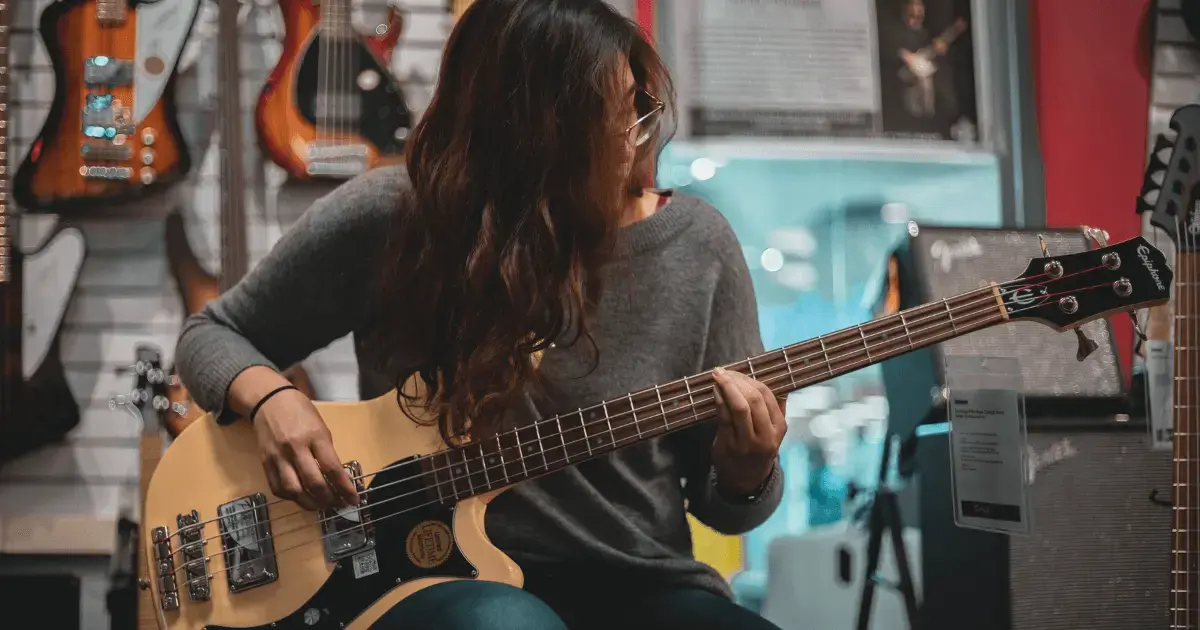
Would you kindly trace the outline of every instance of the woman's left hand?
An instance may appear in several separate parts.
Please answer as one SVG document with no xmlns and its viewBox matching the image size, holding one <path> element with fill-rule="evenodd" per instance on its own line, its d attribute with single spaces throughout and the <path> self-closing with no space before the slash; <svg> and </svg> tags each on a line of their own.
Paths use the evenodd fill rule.
<svg viewBox="0 0 1200 630">
<path fill-rule="evenodd" d="M 753 493 L 766 482 L 774 467 L 779 448 L 787 430 L 784 414 L 773 392 L 764 384 L 740 373 L 717 368 L 713 371 L 719 428 L 713 447 L 712 455 L 719 489 L 728 496 L 745 496 Z"/>
</svg>

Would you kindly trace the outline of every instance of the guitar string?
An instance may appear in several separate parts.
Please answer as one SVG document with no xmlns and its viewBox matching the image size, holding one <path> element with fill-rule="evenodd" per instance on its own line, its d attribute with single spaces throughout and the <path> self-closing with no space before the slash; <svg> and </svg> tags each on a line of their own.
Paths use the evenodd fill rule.
<svg viewBox="0 0 1200 630">
<path fill-rule="evenodd" d="M 227 578 L 229 571 L 261 559 L 265 557 L 277 557 L 286 551 L 296 549 L 338 535 L 336 533 L 327 534 L 282 549 L 269 554 L 265 554 L 259 558 L 233 564 L 227 567 L 224 573 Z M 369 521 L 372 525 L 392 517 L 441 503 L 439 499 L 389 513 Z M 695 422 L 706 420 L 711 413 L 715 413 L 715 408 L 710 407 L 698 414 L 694 414 L 691 419 L 681 420 L 675 424 Z M 286 534 L 294 533 L 312 528 L 307 526 L 295 529 L 265 537 L 252 542 L 251 544 L 279 538 Z M 214 554 L 186 562 L 172 572 L 177 573 L 198 562 L 204 562 L 220 554 Z M 185 587 L 199 581 L 215 579 L 216 575 L 209 573 L 204 575 L 189 579 L 184 582 Z M 995 315 L 994 319 L 989 317 L 979 322 L 983 327 L 1006 319 L 1003 315 Z M 1112 286 L 1107 283 L 1078 289 L 1079 292 Z M 1015 314 L 1042 306 L 1034 305 L 1023 309 L 1014 310 L 1009 314 Z M 792 390 L 790 382 L 785 384 L 778 389 L 784 392 Z M 550 472 L 551 462 L 545 462 L 543 474 Z M 569 457 L 554 460 L 554 465 L 569 461 Z M 627 438 L 622 438 L 618 441 L 632 440 L 634 443 L 638 440 L 637 436 L 631 436 Z M 952 328 L 950 334 L 944 338 L 953 338 L 959 334 Z M 1069 291 L 1053 295 L 1067 295 L 1072 293 Z M 772 387 L 771 392 L 776 394 L 776 389 Z M 778 378 L 787 378 L 786 373 Z M 768 380 L 774 381 L 779 379 L 772 378 Z M 382 505 L 387 500 L 375 505 Z M 937 337 L 945 336 L 944 332 Z M 670 426 L 671 421 L 664 423 Z M 705 402 L 713 400 L 709 397 Z"/>
<path fill-rule="evenodd" d="M 906 331 L 906 325 L 921 323 L 930 319 L 943 317 L 945 313 L 939 301 L 912 309 L 911 315 L 923 310 L 935 311 L 927 317 L 906 320 L 897 315 L 875 320 L 879 323 L 900 320 L 900 325 L 878 330 L 870 334 L 869 338 L 881 337 L 885 338 L 893 333 Z M 518 438 L 517 431 L 538 427 L 557 421 L 561 416 L 586 411 L 590 412 L 602 408 L 604 404 L 597 404 L 565 414 L 561 414 L 501 433 L 497 437 L 512 435 Z M 376 471 L 350 477 L 352 481 L 358 481 L 387 471 L 401 465 L 410 465 L 415 462 L 433 458 L 444 454 L 448 455 L 453 450 L 448 449 L 420 456 L 403 464 L 393 464 Z M 822 357 L 827 351 L 860 345 L 860 339 L 855 337 L 855 340 L 828 347 L 822 351 L 791 358 L 794 363 Z M 225 518 L 236 516 L 242 513 L 251 511 L 258 508 L 242 508 L 225 515 L 210 518 L 188 526 L 194 528 Z M 656 390 L 668 389 L 677 384 L 689 385 L 686 381 L 707 376 L 706 372 L 659 385 Z M 992 302 L 996 298 L 992 293 L 986 296 L 963 304 L 958 308 L 964 308 L 979 304 Z M 808 344 L 820 341 L 827 337 L 847 331 L 836 331 L 830 334 L 793 345 Z M 979 289 L 946 299 L 953 301 L 983 290 Z M 289 502 L 285 499 L 275 499 L 266 503 L 261 507 L 267 507 L 280 503 Z M 687 393 L 663 400 L 663 403 L 686 399 Z M 168 532 L 167 536 L 171 537 L 181 533 L 183 528 Z M 280 519 L 306 511 L 300 511 L 274 518 Z M 631 410 L 635 412 L 658 405 L 650 405 Z M 782 350 L 782 348 L 759 356 L 766 356 Z M 640 395 L 651 393 L 649 389 L 635 394 Z M 740 361 L 729 365 L 737 365 L 746 361 Z M 445 466 L 434 471 L 445 470 Z M 611 417 L 622 417 L 619 415 Z"/>
<path fill-rule="evenodd" d="M 327 519 L 322 519 L 312 524 L 268 535 L 246 543 L 238 543 L 241 548 L 249 545 L 279 539 L 287 535 L 311 529 L 313 525 L 317 525 L 333 519 L 334 517 Z M 408 512 L 443 503 L 440 499 L 431 501 L 407 507 L 369 520 L 369 524 L 374 524 L 395 516 L 401 515 Z M 668 419 L 663 423 L 668 426 L 688 424 L 707 419 L 710 414 L 715 412 L 714 408 L 706 406 L 703 410 L 678 420 L 672 421 Z M 260 557 L 279 556 L 284 552 L 332 537 L 337 533 L 323 535 L 274 552 Z M 225 552 L 221 551 L 182 563 L 171 573 L 178 573 L 198 563 L 203 563 Z M 377 507 L 393 500 L 425 492 L 429 488 L 424 488 L 386 499 L 370 507 Z M 548 473 L 551 466 L 570 461 L 568 456 L 545 462 L 542 475 Z M 992 317 L 976 322 L 984 325 L 995 322 L 1002 321 L 1003 317 L 991 311 L 980 311 L 980 313 L 991 313 Z M 189 585 L 197 581 L 207 578 L 215 578 L 215 573 L 186 580 L 183 585 Z M 714 400 L 713 396 L 708 396 L 701 399 L 693 408 L 699 408 L 702 404 L 706 405 Z M 614 444 L 631 440 L 635 442 L 639 439 L 636 435 L 614 440 Z M 226 570 L 232 570 L 256 560 L 249 560 L 228 566 Z M 949 337 L 953 337 L 956 333 L 952 329 L 938 334 L 934 338 L 945 337 L 949 332 Z M 773 383 L 781 379 L 789 379 L 788 375 L 784 374 L 766 380 Z M 778 389 L 784 391 L 790 391 L 791 385 L 790 380 Z M 713 391 L 711 387 L 698 391 L 702 394 Z M 217 537 L 209 537 L 202 542 L 207 542 Z M 273 522 L 280 519 L 271 519 L 266 522 Z M 545 452 L 540 454 L 545 461 Z M 238 530 L 248 529 L 252 527 L 243 527 Z M 444 485 L 449 482 L 442 482 L 437 485 Z M 777 389 L 772 387 L 772 394 Z M 535 475 L 525 479 L 533 479 Z M 534 465 L 534 471 L 539 468 Z M 567 444 L 581 441 L 576 440 Z"/>
<path fill-rule="evenodd" d="M 898 332 L 907 332 L 908 325 L 921 323 L 933 318 L 939 318 L 944 316 L 943 303 L 961 299 L 992 287 L 985 287 L 933 303 L 920 306 L 905 312 L 912 314 L 923 314 L 919 311 L 928 310 L 934 311 L 925 317 L 920 317 L 910 321 L 903 318 L 901 314 L 893 315 L 864 324 L 900 321 L 899 325 L 874 331 L 867 336 L 867 340 L 882 337 L 887 342 L 886 336 Z M 1019 284 L 1016 290 L 1040 286 L 1051 282 L 1055 282 L 1101 268 L 1094 267 L 1057 278 L 1053 278 L 1034 284 L 1020 284 L 1024 279 L 1010 281 L 995 285 L 1003 297 L 1016 291 L 1009 291 L 1006 285 Z M 509 435 L 516 437 L 516 431 L 526 430 L 559 421 L 563 415 L 571 415 L 585 411 L 592 411 L 602 408 L 604 404 L 596 404 L 576 411 L 558 415 L 501 433 L 497 437 Z M 819 352 L 815 352 L 789 359 L 793 362 L 805 361 L 815 358 L 820 358 L 830 351 L 848 347 L 857 347 L 861 345 L 862 337 L 826 348 Z M 351 480 L 356 481 L 385 472 L 394 467 L 411 464 L 452 452 L 451 450 L 444 450 L 418 457 L 402 464 L 393 464 L 373 472 L 364 473 L 358 476 L 352 476 Z M 243 508 L 234 511 L 224 516 L 213 517 L 188 526 L 192 528 L 210 523 L 223 518 L 231 517 L 259 508 Z M 706 376 L 708 372 L 673 381 L 660 385 L 652 389 L 668 389 L 677 384 L 688 386 L 687 381 Z M 987 293 L 986 295 L 960 305 L 955 308 L 965 308 L 979 304 L 989 303 L 995 300 L 995 294 Z M 848 332 L 844 330 L 835 332 L 792 345 L 812 344 L 834 335 Z M 667 399 L 661 402 L 671 402 L 687 398 L 687 393 Z M 288 501 L 284 499 L 275 499 L 266 503 L 261 508 Z M 658 405 L 648 405 L 631 410 L 634 412 L 651 408 Z M 181 532 L 181 528 L 167 533 L 168 537 L 174 536 Z M 301 511 L 287 514 L 274 518 L 281 519 L 305 511 Z M 787 349 L 782 348 L 759 356 L 766 356 Z M 650 393 L 651 389 L 635 393 L 639 396 Z M 729 365 L 733 366 L 750 361 L 746 359 Z M 430 472 L 444 470 L 451 466 L 446 466 L 441 468 L 437 468 Z M 1028 279 L 1035 279 L 1049 275 L 1041 274 Z M 609 419 L 622 417 L 622 413 L 611 417 Z M 811 367 L 820 368 L 819 364 Z"/>
<path fill-rule="evenodd" d="M 436 487 L 441 495 L 440 486 L 450 485 L 452 494 L 453 492 L 457 501 L 457 491 L 454 485 L 456 478 L 445 481 L 441 481 L 404 494 L 389 498 L 379 502 L 371 506 L 373 508 L 391 501 L 427 491 Z M 795 370 L 790 369 L 790 362 L 786 362 L 781 365 L 777 365 L 767 370 L 766 373 L 774 373 L 782 368 L 785 373 L 774 377 L 770 377 L 764 380 L 764 384 L 769 383 L 776 382 L 780 379 L 785 378 L 789 379 L 788 388 L 794 382 Z M 965 314 L 961 314 L 956 321 L 965 323 L 963 325 L 986 324 L 993 320 L 988 319 L 975 321 L 969 321 L 980 315 L 985 315 L 995 312 L 990 309 L 982 309 Z M 885 345 L 892 341 L 885 341 L 873 346 L 867 345 L 863 345 L 864 351 L 855 351 L 851 353 L 837 357 L 839 359 L 845 359 L 848 357 L 860 357 L 865 353 L 867 356 L 866 364 L 870 363 L 874 361 L 870 356 L 870 348 Z M 403 479 L 394 481 L 377 487 L 380 489 L 388 485 L 394 485 L 398 483 L 411 482 L 439 470 L 444 470 L 456 466 L 456 464 L 452 464 L 439 468 Z M 550 464 L 545 458 L 545 451 L 561 448 L 558 446 L 547 448 L 541 445 L 542 440 L 534 440 L 526 442 L 518 442 L 517 446 L 537 442 L 542 450 L 537 455 L 541 456 L 545 464 L 544 468 L 549 468 Z M 583 438 L 564 443 L 561 447 L 563 449 L 565 457 L 560 459 L 554 460 L 556 464 L 560 462 L 569 462 L 571 456 L 566 446 L 576 444 L 591 438 Z M 654 420 L 663 417 L 665 425 L 670 425 L 669 414 L 677 410 L 673 410 L 649 415 L 645 420 Z M 270 535 L 266 538 L 253 541 L 249 544 L 260 542 L 269 538 L 273 539 L 281 536 L 308 528 L 310 526 L 306 525 L 303 527 Z M 692 408 L 699 407 L 701 403 L 694 403 L 695 393 L 704 394 L 713 390 L 711 386 L 705 386 L 691 392 L 688 397 L 693 398 Z M 918 332 L 926 332 L 948 324 L 952 325 L 952 333 L 956 329 L 954 320 L 943 323 L 939 323 L 919 330 Z M 174 571 L 177 572 L 184 569 L 188 566 L 197 562 L 210 559 L 213 556 L 205 556 L 205 557 L 189 561 L 182 564 Z M 824 372 L 821 374 L 814 374 L 810 382 L 805 383 L 803 386 L 810 385 L 825 380 L 826 376 Z M 264 522 L 278 522 L 304 512 L 295 512 L 283 516 L 271 518 Z M 235 529 L 224 535 L 229 535 L 259 526 L 262 523 L 254 525 L 244 526 Z M 595 421 L 581 425 L 581 429 L 587 426 L 594 426 L 600 424 L 608 424 L 611 420 L 611 418 L 607 420 L 601 420 Z M 483 471 L 498 469 L 504 470 L 509 464 L 503 463 L 497 466 L 484 466 Z M 1106 287 L 1110 285 L 1104 284 L 1091 287 L 1086 287 L 1074 290 L 1078 292 Z M 197 543 L 188 543 L 192 545 L 205 543 L 218 538 L 222 535 L 206 537 Z M 316 524 L 321 524 L 331 521 L 339 516 L 330 516 L 318 520 Z M 408 508 L 406 511 L 441 502 L 440 500 Z M 636 440 L 640 439 L 640 435 L 636 435 L 629 438 L 620 438 L 610 442 L 615 443 L 631 438 Z M 1020 309 L 1010 312 L 1013 314 L 1034 308 L 1039 308 L 1041 305 L 1035 305 L 1024 309 Z M 1072 291 L 1066 291 L 1061 293 L 1051 294 L 1048 298 L 1072 293 Z M 852 365 L 857 366 L 864 363 L 862 360 L 848 363 L 847 367 Z M 518 454 L 524 468 L 525 455 L 521 454 L 518 447 Z M 707 404 L 713 398 L 702 398 L 700 402 Z M 180 550 L 172 552 L 172 556 L 183 552 L 182 545 Z M 620 417 L 626 415 L 624 412 L 613 417 Z M 859 345 L 847 343 L 839 347 L 844 347 L 850 345 Z M 387 517 L 385 516 L 378 519 L 373 519 L 373 521 L 378 521 Z M 405 465 L 410 465 L 416 462 L 405 462 Z M 626 428 L 631 425 L 621 425 L 621 428 Z M 808 367 L 821 367 L 819 366 L 808 366 L 802 369 L 808 369 Z M 644 408 L 651 408 L 658 405 L 652 405 Z M 1000 320 L 1004 319 L 1004 315 L 1000 315 Z M 740 361 L 731 365 L 735 365 L 745 361 Z M 518 481 L 523 481 L 531 477 L 527 477 Z M 467 480 L 469 485 L 470 479 L 470 473 Z M 471 487 L 472 492 L 477 488 Z M 835 360 L 830 359 L 829 364 Z M 958 308 L 965 308 L 965 305 Z M 529 427 L 522 427 L 523 430 Z M 636 413 L 634 416 L 636 422 Z M 329 536 L 323 536 L 323 539 Z M 993 295 L 991 299 L 995 299 Z"/>
</svg>

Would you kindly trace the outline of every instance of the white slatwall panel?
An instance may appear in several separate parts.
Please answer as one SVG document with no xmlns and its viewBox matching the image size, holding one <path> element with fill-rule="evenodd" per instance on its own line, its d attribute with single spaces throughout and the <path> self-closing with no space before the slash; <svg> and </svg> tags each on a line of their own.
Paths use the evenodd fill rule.
<svg viewBox="0 0 1200 630">
<path fill-rule="evenodd" d="M 1149 146 L 1153 146 L 1155 136 L 1162 133 L 1172 136 L 1169 127 L 1170 115 L 1178 108 L 1184 105 L 1200 102 L 1200 48 L 1186 28 L 1179 12 L 1180 0 L 1159 0 L 1155 24 L 1155 36 L 1150 94 L 1150 109 L 1148 133 Z"/>
<path fill-rule="evenodd" d="M 169 359 L 184 314 L 164 258 L 163 217 L 172 206 L 181 208 L 193 249 L 208 269 L 216 269 L 219 252 L 217 170 L 212 99 L 215 77 L 215 5 L 207 0 L 183 63 L 188 64 L 177 84 L 181 121 L 195 164 L 191 178 L 163 200 L 156 200 L 134 219 L 116 219 L 104 208 L 96 208 L 96 219 L 71 221 L 84 232 L 89 252 L 61 333 L 62 357 L 71 388 L 82 409 L 82 422 L 66 443 L 44 449 L 0 469 L 0 516 L 45 515 L 91 516 L 103 524 L 117 517 L 122 500 L 136 490 L 138 423 L 125 411 L 108 409 L 108 397 L 128 390 L 131 378 L 117 375 L 117 369 L 131 362 L 135 345 L 147 342 L 160 345 Z M 255 0 L 242 31 L 243 101 L 246 147 L 249 152 L 248 229 L 252 261 L 258 259 L 301 212 L 330 187 L 287 183 L 282 171 L 258 154 L 252 130 L 253 105 L 265 77 L 278 58 L 282 20 L 272 0 Z M 16 164 L 41 126 L 53 94 L 53 77 L 47 55 L 34 26 L 47 0 L 23 0 L 16 5 L 12 50 L 14 87 L 12 162 Z M 405 85 L 413 112 L 419 115 L 428 101 L 450 21 L 444 0 L 407 0 L 397 3 L 407 10 L 405 30 L 392 67 Z M 357 376 L 350 339 L 340 340 L 305 363 L 323 399 L 354 399 L 357 393 Z M 356 0 L 358 22 L 367 30 L 384 20 L 388 0 Z"/>
</svg>

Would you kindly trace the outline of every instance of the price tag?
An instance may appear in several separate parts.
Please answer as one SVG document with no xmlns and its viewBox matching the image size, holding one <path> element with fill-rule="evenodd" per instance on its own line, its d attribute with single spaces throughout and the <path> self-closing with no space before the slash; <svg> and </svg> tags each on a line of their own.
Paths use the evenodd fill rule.
<svg viewBox="0 0 1200 630">
<path fill-rule="evenodd" d="M 1150 437 L 1152 449 L 1159 450 L 1172 450 L 1173 434 L 1173 346 L 1171 340 L 1158 340 L 1152 339 L 1145 342 L 1147 353 L 1144 365 Z"/>
<path fill-rule="evenodd" d="M 1019 362 L 1014 358 L 946 357 L 948 417 L 950 421 L 950 441 L 955 521 L 961 527 L 1015 534 L 1028 534 L 1031 527 L 1027 488 L 1027 439 Z"/>
</svg>

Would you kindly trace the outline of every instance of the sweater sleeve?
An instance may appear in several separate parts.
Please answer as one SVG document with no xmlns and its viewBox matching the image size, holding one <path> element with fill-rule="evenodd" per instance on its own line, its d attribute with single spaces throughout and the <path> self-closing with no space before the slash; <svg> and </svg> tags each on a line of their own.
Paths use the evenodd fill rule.
<svg viewBox="0 0 1200 630">
<path fill-rule="evenodd" d="M 181 378 L 197 404 L 224 422 L 235 419 L 225 405 L 229 386 L 241 371 L 253 366 L 288 367 L 360 327 L 367 315 L 370 287 L 374 285 L 378 260 L 385 245 L 387 227 L 401 200 L 406 180 L 393 169 L 377 169 L 348 182 L 314 203 L 269 252 L 238 284 L 185 321 L 176 348 L 175 361 Z"/>
<path fill-rule="evenodd" d="M 702 369 L 707 370 L 761 354 L 763 346 L 759 328 L 757 304 L 751 278 L 738 240 L 726 220 L 718 215 L 716 233 L 711 244 L 715 254 L 720 261 L 720 273 L 712 303 Z M 764 523 L 777 507 L 782 497 L 783 473 L 777 461 L 762 491 L 750 500 L 732 501 L 717 491 L 715 471 L 711 459 L 711 449 L 718 428 L 714 422 L 706 422 L 680 432 L 677 437 L 676 448 L 683 467 L 689 511 L 698 519 L 718 532 L 731 535 L 742 534 Z"/>
</svg>

